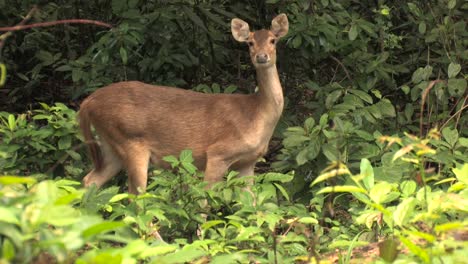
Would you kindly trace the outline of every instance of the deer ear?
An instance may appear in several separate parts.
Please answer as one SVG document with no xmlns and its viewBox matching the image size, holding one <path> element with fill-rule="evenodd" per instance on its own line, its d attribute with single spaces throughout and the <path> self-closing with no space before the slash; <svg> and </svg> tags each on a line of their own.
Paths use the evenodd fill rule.
<svg viewBox="0 0 468 264">
<path fill-rule="evenodd" d="M 231 22 L 231 28 L 232 34 L 234 38 L 235 39 L 240 42 L 245 42 L 249 38 L 250 32 L 248 23 L 240 19 L 236 18 L 233 18 Z"/>
<path fill-rule="evenodd" d="M 287 16 L 283 13 L 274 18 L 272 21 L 271 30 L 274 35 L 279 38 L 284 36 L 287 34 L 289 27 Z"/>
</svg>

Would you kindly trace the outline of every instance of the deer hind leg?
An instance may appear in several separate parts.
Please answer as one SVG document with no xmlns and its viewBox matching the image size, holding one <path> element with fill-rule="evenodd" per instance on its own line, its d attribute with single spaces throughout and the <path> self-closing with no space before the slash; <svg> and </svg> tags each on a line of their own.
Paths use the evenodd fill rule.
<svg viewBox="0 0 468 264">
<path fill-rule="evenodd" d="M 103 167 L 99 170 L 94 169 L 90 172 L 84 177 L 83 182 L 85 187 L 89 187 L 90 185 L 95 184 L 98 188 L 102 186 L 119 172 L 122 168 L 121 162 L 119 158 L 111 148 L 105 141 L 101 140 L 100 149 L 101 149 L 101 153 L 103 157 Z"/>
<path fill-rule="evenodd" d="M 126 159 L 126 167 L 128 175 L 128 185 L 129 193 L 136 194 L 145 192 L 147 184 L 147 178 L 149 162 L 151 154 L 149 150 L 145 146 L 138 144 L 130 146 L 126 149 L 127 154 Z"/>
</svg>

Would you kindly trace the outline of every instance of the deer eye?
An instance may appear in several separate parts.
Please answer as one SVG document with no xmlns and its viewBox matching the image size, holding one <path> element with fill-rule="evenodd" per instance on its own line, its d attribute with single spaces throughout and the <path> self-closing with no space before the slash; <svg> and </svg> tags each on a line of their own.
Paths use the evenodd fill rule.
<svg viewBox="0 0 468 264">
<path fill-rule="evenodd" d="M 249 47 L 252 47 L 253 46 L 253 42 L 252 41 L 248 41 L 247 43 Z"/>
<path fill-rule="evenodd" d="M 275 43 L 276 45 L 276 39 L 272 39 L 271 38 L 270 43 L 274 45 Z"/>
</svg>

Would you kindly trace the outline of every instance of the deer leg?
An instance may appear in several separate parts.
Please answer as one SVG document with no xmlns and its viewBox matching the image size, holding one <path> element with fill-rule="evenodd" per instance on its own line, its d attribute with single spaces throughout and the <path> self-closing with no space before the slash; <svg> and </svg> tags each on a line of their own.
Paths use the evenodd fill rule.
<svg viewBox="0 0 468 264">
<path fill-rule="evenodd" d="M 150 156 L 150 152 L 142 147 L 129 148 L 133 151 L 127 151 L 126 167 L 128 175 L 128 185 L 129 193 L 136 194 L 145 192 L 147 184 L 148 170 Z"/>
<path fill-rule="evenodd" d="M 238 173 L 239 172 L 238 176 L 240 177 L 247 176 L 254 176 L 254 171 L 255 161 L 254 163 L 243 165 L 237 168 Z M 254 178 L 252 177 L 247 180 L 247 186 L 243 190 L 249 193 L 250 193 L 253 199 L 253 204 L 255 207 L 256 203 L 256 198 L 254 193 L 252 192 L 251 187 L 254 183 Z"/>
<path fill-rule="evenodd" d="M 121 161 L 115 153 L 105 141 L 101 141 L 100 147 L 101 151 L 101 155 L 103 156 L 103 167 L 99 170 L 94 169 L 85 176 L 83 180 L 84 186 L 88 187 L 94 183 L 98 188 L 102 186 L 119 172 L 122 168 Z"/>
<path fill-rule="evenodd" d="M 228 169 L 230 164 L 228 163 L 223 159 L 213 155 L 209 156 L 211 155 L 208 152 L 204 179 L 208 184 L 205 188 L 210 189 L 214 183 L 221 181 L 224 175 Z"/>
</svg>

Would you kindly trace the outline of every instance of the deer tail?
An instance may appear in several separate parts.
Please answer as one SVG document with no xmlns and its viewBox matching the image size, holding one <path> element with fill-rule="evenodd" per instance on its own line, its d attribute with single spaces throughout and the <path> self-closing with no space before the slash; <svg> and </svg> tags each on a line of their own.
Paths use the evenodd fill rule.
<svg viewBox="0 0 468 264">
<path fill-rule="evenodd" d="M 84 142 L 87 146 L 95 168 L 98 172 L 103 166 L 103 159 L 100 147 L 99 146 L 91 131 L 91 123 L 88 112 L 85 107 L 82 107 L 79 112 L 79 124 L 82 134 L 84 138 Z"/>
</svg>

